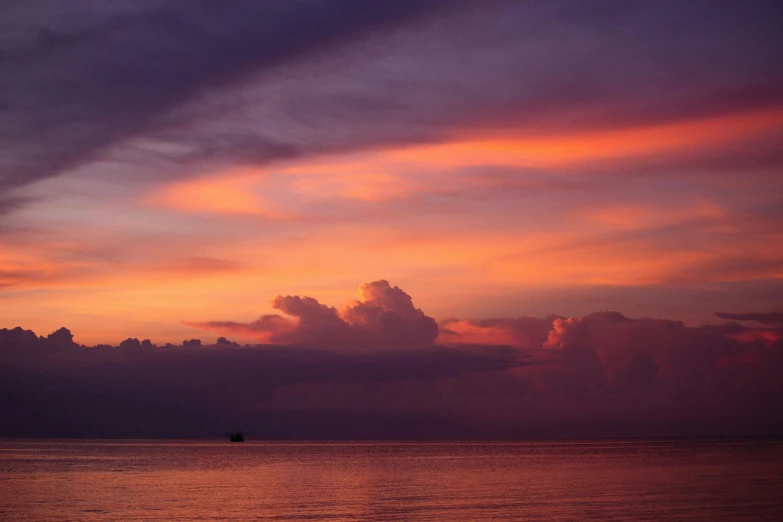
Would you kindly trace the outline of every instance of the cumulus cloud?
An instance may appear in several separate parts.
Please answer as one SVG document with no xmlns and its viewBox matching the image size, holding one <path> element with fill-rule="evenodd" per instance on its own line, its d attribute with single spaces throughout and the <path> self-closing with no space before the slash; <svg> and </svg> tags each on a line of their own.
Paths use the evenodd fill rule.
<svg viewBox="0 0 783 522">
<path fill-rule="evenodd" d="M 0 426 L 0 436 L 201 436 L 238 425 L 263 437 L 286 438 L 422 437 L 427 438 L 566 436 L 773 434 L 783 429 L 777 412 L 783 396 L 783 340 L 780 335 L 768 342 L 748 334 L 761 331 L 734 323 L 696 327 L 667 319 L 631 318 L 611 310 L 578 317 L 448 319 L 439 326 L 402 289 L 382 280 L 361 284 L 358 298 L 339 310 L 307 296 L 277 296 L 272 302 L 281 315 L 267 315 L 252 323 L 203 323 L 196 326 L 225 334 L 213 346 L 194 339 L 158 347 L 149 340 L 130 337 L 115 346 L 80 347 L 65 327 L 43 337 L 21 328 L 0 331 L 0 416 L 9 421 Z M 251 335 L 270 344 L 241 345 L 229 339 L 234 334 Z"/>
<path fill-rule="evenodd" d="M 385 280 L 381 280 L 362 284 L 359 289 L 360 299 L 347 305 L 340 314 L 342 319 L 353 328 L 369 333 L 370 342 L 379 342 L 386 345 L 411 346 L 424 346 L 433 344 L 438 335 L 438 325 L 434 319 L 425 315 L 422 310 L 414 306 L 411 296 L 398 287 L 393 287 Z"/>
<path fill-rule="evenodd" d="M 555 350 L 561 355 L 561 363 L 557 369 L 548 373 L 547 377 L 550 387 L 552 381 L 556 379 L 558 388 L 566 387 L 575 391 L 601 388 L 605 383 L 604 368 L 592 344 L 591 332 L 587 322 L 582 318 L 558 318 L 553 321 L 551 330 L 544 344 L 544 348 Z"/>
<path fill-rule="evenodd" d="M 360 348 L 393 348 L 402 349 L 432 346 L 438 336 L 438 326 L 435 320 L 413 305 L 412 298 L 399 287 L 391 286 L 386 279 L 362 284 L 359 289 L 359 299 L 350 303 L 341 311 L 320 303 L 315 298 L 296 296 L 277 296 L 272 301 L 272 307 L 287 315 L 266 315 L 251 323 L 223 322 L 184 322 L 188 325 L 220 333 L 234 333 L 276 343 L 298 343 L 313 346 L 341 349 Z"/>
<path fill-rule="evenodd" d="M 544 350 L 546 364 L 524 370 L 537 386 L 553 390 L 601 390 L 612 393 L 624 390 L 638 392 L 657 390 L 664 393 L 707 393 L 745 389 L 781 390 L 783 379 L 771 378 L 766 363 L 776 367 L 783 336 L 782 330 L 747 328 L 738 323 L 729 323 L 722 325 L 687 326 L 680 321 L 647 318 L 633 319 L 614 311 L 602 311 L 575 318 L 551 317 L 544 319 L 525 317 L 517 319 L 449 320 L 442 322 L 440 342 L 507 345 L 526 350 Z M 759 314 L 764 321 L 774 319 L 774 314 Z"/>
<path fill-rule="evenodd" d="M 293 343 L 329 349 L 381 349 L 421 348 L 437 344 L 455 346 L 504 346 L 529 355 L 540 364 L 514 370 L 514 376 L 525 379 L 529 388 L 553 392 L 617 392 L 712 393 L 717 390 L 758 389 L 780 390 L 783 379 L 771 378 L 763 365 L 774 357 L 782 335 L 779 331 L 748 328 L 737 323 L 691 327 L 679 321 L 646 318 L 634 319 L 615 311 L 596 312 L 580 317 L 565 318 L 560 316 L 474 319 L 447 319 L 438 324 L 414 305 L 411 295 L 383 280 L 361 284 L 358 299 L 339 310 L 308 297 L 278 296 L 271 303 L 285 315 L 266 315 L 251 323 L 215 322 L 187 324 L 219 333 L 232 333 L 277 343 Z M 753 316 L 768 321 L 775 319 L 775 313 Z"/>
<path fill-rule="evenodd" d="M 571 361 L 581 359 L 579 364 L 585 369 L 584 379 L 592 370 L 595 383 L 599 372 L 588 354 L 593 351 L 600 362 L 606 385 L 616 390 L 631 388 L 639 390 L 656 388 L 667 393 L 713 393 L 744 389 L 780 390 L 783 380 L 768 380 L 763 364 L 778 350 L 750 335 L 756 331 L 736 325 L 729 330 L 716 326 L 690 327 L 679 321 L 646 318 L 632 319 L 615 312 L 598 312 L 576 319 L 556 320 L 546 344 L 550 349 L 559 348 L 571 355 Z"/>
<path fill-rule="evenodd" d="M 547 348 L 562 349 L 577 348 L 589 346 L 591 341 L 589 328 L 586 322 L 580 318 L 559 318 L 552 322 L 552 328 L 543 347 Z"/>
<path fill-rule="evenodd" d="M 22 329 L 0 330 L 0 411 L 5 421 L 0 427 L 0 436 L 202 437 L 239 425 L 258 438 L 437 438 L 658 435 L 770 434 L 783 428 L 774 412 L 783 394 L 780 375 L 783 370 L 783 343 L 767 348 L 732 340 L 713 330 L 685 327 L 674 322 L 651 323 L 602 313 L 580 318 L 554 319 L 549 335 L 539 349 L 467 345 L 402 351 L 393 349 L 343 352 L 288 345 L 240 346 L 223 337 L 214 346 L 186 340 L 180 345 L 159 346 L 133 338 L 113 346 L 82 347 L 75 344 L 65 328 L 43 337 Z M 606 377 L 598 353 L 609 354 L 614 348 L 625 353 L 628 362 Z M 670 330 L 646 346 L 639 334 L 656 328 Z M 722 338 L 726 344 L 717 348 L 703 343 Z M 662 339 L 671 336 L 674 344 L 656 344 Z M 666 372 L 675 366 L 674 381 Z"/>
</svg>

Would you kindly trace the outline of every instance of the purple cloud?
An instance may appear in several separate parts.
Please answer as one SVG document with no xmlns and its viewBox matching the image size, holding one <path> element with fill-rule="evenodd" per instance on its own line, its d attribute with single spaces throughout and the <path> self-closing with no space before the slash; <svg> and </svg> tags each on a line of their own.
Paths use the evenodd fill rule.
<svg viewBox="0 0 783 522">
<path fill-rule="evenodd" d="M 322 304 L 312 297 L 289 296 L 277 296 L 272 301 L 272 306 L 294 320 L 278 315 L 266 315 L 251 323 L 223 322 L 183 322 L 190 326 L 220 333 L 234 333 L 276 343 L 296 343 L 319 347 L 342 349 L 363 348 L 389 348 L 404 349 L 433 346 L 438 335 L 438 326 L 435 320 L 414 307 L 411 297 L 397 286 L 391 286 L 385 279 L 360 285 L 360 299 L 349 304 L 341 311 Z"/>
<path fill-rule="evenodd" d="M 446 139 L 457 129 L 503 128 L 517 132 L 609 128 L 718 115 L 778 106 L 783 102 L 783 77 L 774 66 L 781 61 L 780 10 L 768 2 L 690 2 L 651 6 L 648 2 L 605 2 L 590 5 L 570 0 L 542 3 L 482 2 L 477 10 L 470 2 L 412 1 L 371 3 L 344 0 L 305 2 L 234 2 L 229 9 L 217 2 L 151 2 L 122 6 L 90 2 L 62 5 L 39 1 L 4 4 L 0 9 L 5 39 L 0 49 L 0 74 L 8 80 L 0 88 L 0 155 L 0 190 L 4 193 L 106 158 L 124 165 L 137 181 L 153 177 L 190 175 L 211 164 L 261 164 L 299 156 Z M 766 145 L 759 161 L 779 163 L 777 150 Z M 88 169 L 90 175 L 108 175 L 105 169 Z M 0 202 L 0 211 L 14 208 Z"/>
</svg>

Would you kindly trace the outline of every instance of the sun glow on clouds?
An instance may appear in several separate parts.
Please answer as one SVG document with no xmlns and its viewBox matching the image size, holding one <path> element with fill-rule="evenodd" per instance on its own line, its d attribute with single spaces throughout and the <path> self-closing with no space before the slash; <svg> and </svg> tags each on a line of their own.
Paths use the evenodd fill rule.
<svg viewBox="0 0 783 522">
<path fill-rule="evenodd" d="M 222 172 L 207 178 L 182 182 L 151 195 L 146 200 L 170 209 L 289 220 L 293 228 L 308 220 L 309 207 L 353 201 L 367 205 L 355 209 L 368 219 L 364 224 L 345 217 L 346 228 L 319 232 L 319 238 L 309 238 L 305 247 L 287 246 L 289 252 L 317 257 L 324 264 L 353 265 L 357 258 L 384 268 L 392 262 L 407 267 L 459 267 L 464 270 L 481 268 L 483 280 L 516 284 L 652 285 L 674 280 L 717 281 L 778 276 L 781 248 L 770 242 L 778 232 L 748 234 L 748 229 L 725 206 L 700 195 L 666 196 L 668 200 L 596 205 L 588 201 L 569 201 L 566 211 L 555 208 L 519 207 L 517 198 L 509 197 L 504 178 L 493 188 L 488 176 L 460 177 L 460 169 L 482 166 L 544 165 L 554 177 L 560 176 L 557 166 L 582 164 L 592 159 L 656 153 L 661 154 L 684 148 L 697 148 L 764 132 L 783 123 L 783 111 L 741 114 L 632 129 L 544 137 L 469 141 L 369 151 L 283 163 L 262 168 Z M 505 230 L 492 214 L 493 208 L 477 208 L 473 213 L 487 221 L 485 225 L 467 218 L 471 207 L 461 203 L 458 212 L 466 211 L 466 216 L 448 215 L 455 233 L 444 237 L 440 223 L 423 214 L 427 206 L 411 208 L 420 217 L 413 229 L 409 223 L 379 226 L 379 213 L 389 212 L 392 217 L 406 212 L 379 204 L 447 193 L 450 186 L 470 195 L 479 186 L 503 213 L 503 219 L 518 223 L 515 229 Z M 738 271 L 702 273 L 700 268 L 733 256 L 721 243 L 744 246 L 747 254 L 770 260 L 770 266 Z M 622 232 L 646 231 L 696 225 L 699 239 L 673 249 L 671 239 L 616 236 Z M 329 253 L 335 244 L 340 244 L 340 256 Z M 530 220 L 536 220 L 533 230 L 524 229 Z M 546 216 L 547 224 L 542 227 L 541 216 Z M 455 187 L 453 180 L 467 185 Z M 276 201 L 274 209 L 265 201 Z"/>
<path fill-rule="evenodd" d="M 78 16 L 64 16 L 61 8 L 32 6 L 6 9 L 20 36 L 5 43 L 0 100 L 12 100 L 0 121 L 0 313 L 8 325 L 44 332 L 71 326 L 81 342 L 117 342 L 124 334 L 177 343 L 190 333 L 180 320 L 246 322 L 273 311 L 267 300 L 274 295 L 308 295 L 328 304 L 348 302 L 356 282 L 386 278 L 406 289 L 433 318 L 544 317 L 551 313 L 580 316 L 599 308 L 701 323 L 712 322 L 716 300 L 736 311 L 777 311 L 783 284 L 783 150 L 783 51 L 779 10 L 769 2 L 713 2 L 706 17 L 701 2 L 579 4 L 579 17 L 557 2 L 499 2 L 478 10 L 459 2 L 364 2 L 373 6 L 355 10 L 352 2 L 243 2 L 231 9 L 162 9 L 163 1 L 153 0 L 129 11 L 110 2 L 85 2 Z M 451 337 L 540 345 L 541 331 L 523 340 L 518 323 L 452 322 Z"/>
<path fill-rule="evenodd" d="M 719 205 L 699 198 L 691 205 L 668 208 L 658 208 L 648 205 L 641 205 L 637 206 L 623 205 L 602 208 L 587 212 L 586 216 L 588 220 L 611 229 L 626 230 L 637 230 L 653 228 L 698 220 L 719 221 L 727 215 L 726 210 Z"/>
<path fill-rule="evenodd" d="M 145 197 L 143 202 L 149 205 L 192 213 L 234 214 L 266 217 L 272 219 L 284 219 L 284 215 L 270 208 L 269 204 L 258 194 L 254 190 L 254 176 L 250 175 L 244 171 L 228 175 L 222 174 L 218 176 L 185 181 L 161 187 Z"/>
<path fill-rule="evenodd" d="M 144 198 L 146 204 L 187 212 L 259 216 L 271 219 L 289 219 L 300 210 L 295 208 L 282 209 L 287 204 L 294 207 L 303 202 L 332 198 L 374 202 L 403 199 L 429 193 L 448 192 L 454 181 L 465 183 L 464 179 L 455 178 L 455 169 L 474 167 L 516 167 L 539 168 L 553 176 L 559 176 L 563 168 L 579 169 L 585 162 L 672 153 L 681 150 L 692 150 L 727 143 L 783 127 L 783 109 L 772 111 L 747 113 L 651 126 L 585 133 L 552 135 L 541 137 L 510 137 L 501 135 L 489 138 L 458 139 L 438 144 L 390 148 L 308 159 L 260 168 L 232 169 L 158 188 Z M 649 210 L 627 208 L 613 218 L 608 212 L 594 214 L 591 218 L 608 224 L 612 221 L 626 227 L 635 227 Z M 721 210 L 704 200 L 696 211 L 709 217 Z M 467 180 L 478 186 L 486 185 L 486 179 Z"/>
<path fill-rule="evenodd" d="M 551 167 L 566 166 L 593 160 L 664 153 L 719 144 L 751 136 L 780 127 L 783 123 L 783 108 L 772 111 L 756 112 L 643 127 L 618 129 L 614 130 L 533 137 L 527 136 L 515 138 L 502 135 L 491 138 L 471 138 L 438 144 L 384 151 L 382 155 L 388 159 L 413 165 L 432 164 L 442 166 L 486 165 L 505 165 L 535 167 Z"/>
<path fill-rule="evenodd" d="M 780 339 L 783 335 L 780 331 L 772 330 L 750 330 L 732 334 L 726 334 L 726 337 L 744 343 L 748 343 L 756 341 L 761 341 L 765 346 L 770 346 L 775 342 Z"/>
<path fill-rule="evenodd" d="M 79 205 L 79 217 L 88 227 L 45 221 L 57 213 L 57 202 L 29 214 L 32 223 L 51 232 L 34 241 L 0 244 L 0 285 L 16 302 L 11 321 L 33 327 L 39 307 L 22 292 L 82 289 L 88 293 L 69 296 L 62 320 L 79 329 L 80 342 L 107 342 L 106 333 L 145 323 L 166 341 L 180 341 L 164 325 L 179 323 L 184 312 L 192 318 L 209 318 L 217 305 L 229 316 L 247 308 L 257 295 L 295 290 L 337 303 L 347 296 L 342 288 L 352 281 L 382 276 L 405 282 L 430 308 L 448 316 L 453 305 L 442 295 L 500 293 L 516 289 L 591 285 L 625 287 L 677 284 L 694 285 L 783 278 L 783 232 L 770 221 L 754 215 L 753 205 L 768 204 L 771 194 L 751 184 L 712 185 L 707 177 L 677 193 L 649 178 L 615 177 L 608 181 L 581 170 L 607 159 L 666 156 L 681 150 L 699 150 L 762 134 L 783 125 L 783 112 L 778 110 L 610 131 L 550 134 L 537 137 L 519 134 L 468 136 L 430 145 L 394 146 L 214 171 L 205 176 L 159 185 L 130 201 L 123 216 L 107 218 L 105 204 Z M 451 329 L 463 339 L 493 338 L 500 343 L 520 342 L 510 333 L 470 323 L 454 323 Z M 118 327 L 88 329 L 96 317 L 137 315 L 131 323 L 114 320 Z"/>
</svg>

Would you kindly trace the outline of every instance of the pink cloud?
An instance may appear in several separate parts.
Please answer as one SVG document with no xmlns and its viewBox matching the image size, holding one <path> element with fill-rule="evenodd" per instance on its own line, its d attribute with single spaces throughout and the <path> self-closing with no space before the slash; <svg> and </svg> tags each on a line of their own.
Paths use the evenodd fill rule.
<svg viewBox="0 0 783 522">
<path fill-rule="evenodd" d="M 243 347 L 222 337 L 214 346 L 195 339 L 159 348 L 147 340 L 127 339 L 118 346 L 85 347 L 73 343 L 69 330 L 61 329 L 45 338 L 20 328 L 0 331 L 0 368 L 13 378 L 1 385 L 19 396 L 32 396 L 22 409 L 9 405 L 8 415 L 27 415 L 39 407 L 41 416 L 56 415 L 47 406 L 51 389 L 73 406 L 102 398 L 100 391 L 122 381 L 124 409 L 155 402 L 160 394 L 176 398 L 177 408 L 186 413 L 196 404 L 220 423 L 228 403 L 237 415 L 255 419 L 261 411 L 301 434 L 337 415 L 341 437 L 355 436 L 384 417 L 399 416 L 399 436 L 411 436 L 405 420 L 424 414 L 433 430 L 456 418 L 455 432 L 465 436 L 485 427 L 487 436 L 507 436 L 509 427 L 519 434 L 538 429 L 563 436 L 628 433 L 701 433 L 700 426 L 719 426 L 717 433 L 733 433 L 749 425 L 748 433 L 767 433 L 772 405 L 776 406 L 783 391 L 783 341 L 751 339 L 755 331 L 737 323 L 692 327 L 677 321 L 627 317 L 615 311 L 596 312 L 580 317 L 453 319 L 437 324 L 414 304 L 410 295 L 384 280 L 361 284 L 358 298 L 339 310 L 310 297 L 278 296 L 271 303 L 281 314 L 266 315 L 253 322 L 208 322 L 194 326 L 226 334 L 248 336 L 276 345 Z M 171 416 L 163 411 L 157 418 L 137 417 L 117 435 L 128 435 L 140 421 L 148 433 Z M 64 425 L 79 427 L 80 421 L 62 412 Z M 251 427 L 271 436 L 281 436 L 260 423 Z M 117 404 L 93 404 L 103 412 L 113 412 Z M 74 371 L 80 375 L 78 390 L 72 390 Z M 427 432 L 442 437 L 452 432 L 445 430 Z"/>
<path fill-rule="evenodd" d="M 540 348 L 546 340 L 552 327 L 552 323 L 558 316 L 551 316 L 542 319 L 530 316 L 525 316 L 517 318 L 462 319 L 454 319 L 446 320 L 440 323 L 440 334 L 437 341 L 444 344 L 479 344 L 506 345 L 521 348 L 533 349 Z"/>
<path fill-rule="evenodd" d="M 272 306 L 286 315 L 266 315 L 251 323 L 219 322 L 184 322 L 191 326 L 220 333 L 238 333 L 267 342 L 280 343 L 298 343 L 327 348 L 361 348 L 370 347 L 403 349 L 432 346 L 438 336 L 438 326 L 435 320 L 413 305 L 412 298 L 399 287 L 391 286 L 385 279 L 361 284 L 359 291 L 359 299 L 350 303 L 341 311 L 320 303 L 312 297 L 290 296 L 277 296 L 272 301 Z"/>
<path fill-rule="evenodd" d="M 560 316 L 475 319 L 448 319 L 438 323 L 415 305 L 409 294 L 384 280 L 360 284 L 358 298 L 339 310 L 310 297 L 294 296 L 276 296 L 271 305 L 282 314 L 266 315 L 251 323 L 227 322 L 185 323 L 192 326 L 220 333 L 254 338 L 263 342 L 304 345 L 331 350 L 372 349 L 376 350 L 424 348 L 438 344 L 455 346 L 466 345 L 510 347 L 536 363 L 509 370 L 515 378 L 523 379 L 528 387 L 548 392 L 613 393 L 621 390 L 650 393 L 709 392 L 757 386 L 775 389 L 783 386 L 783 379 L 764 368 L 779 350 L 780 334 L 777 330 L 747 328 L 737 323 L 699 327 L 687 326 L 679 321 L 645 318 L 633 319 L 614 311 L 595 312 L 581 317 L 564 318 Z"/>
</svg>

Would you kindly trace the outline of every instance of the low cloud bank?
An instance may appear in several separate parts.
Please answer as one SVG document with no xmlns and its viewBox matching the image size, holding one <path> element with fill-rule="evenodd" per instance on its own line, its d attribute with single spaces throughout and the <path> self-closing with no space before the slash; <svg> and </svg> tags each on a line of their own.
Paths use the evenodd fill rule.
<svg viewBox="0 0 783 522">
<path fill-rule="evenodd" d="M 226 333 L 213 346 L 196 339 L 159 347 L 145 339 L 129 338 L 114 346 L 80 347 L 65 327 L 45 337 L 20 328 L 0 329 L 0 416 L 7 420 L 0 428 L 0 436 L 119 437 L 204 437 L 239 426 L 259 438 L 442 438 L 476 438 L 704 435 L 766 435 L 783 433 L 783 331 L 780 327 L 750 328 L 735 321 L 692 328 L 674 320 L 629 318 L 617 312 L 598 312 L 571 319 L 561 316 L 446 320 L 438 324 L 417 307 L 407 293 L 383 280 L 361 285 L 358 299 L 339 311 L 307 296 L 277 296 L 272 304 L 285 315 L 264 316 L 254 323 L 198 323 L 198 327 Z M 241 346 L 230 340 L 230 332 L 253 333 L 267 343 Z M 733 319 L 756 320 L 759 314 L 721 314 Z"/>
</svg>

